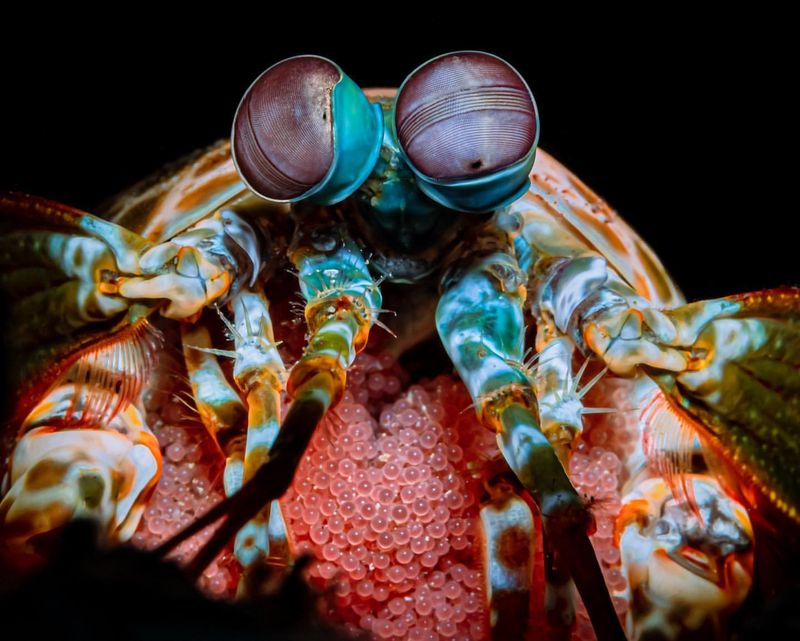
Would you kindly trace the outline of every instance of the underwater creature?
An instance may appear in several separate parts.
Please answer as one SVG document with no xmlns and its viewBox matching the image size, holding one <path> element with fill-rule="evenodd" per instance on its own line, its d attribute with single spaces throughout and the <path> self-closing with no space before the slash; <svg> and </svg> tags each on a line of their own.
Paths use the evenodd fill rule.
<svg viewBox="0 0 800 641">
<path fill-rule="evenodd" d="M 332 61 L 313 55 L 291 57 L 270 67 L 250 85 L 236 112 L 231 137 L 124 191 L 94 215 L 23 193 L 0 194 L 2 289 L 10 301 L 7 347 L 14 356 L 14 410 L 4 429 L 8 459 L 0 509 L 0 539 L 8 562 L 36 563 L 64 523 L 84 515 L 97 519 L 109 541 L 134 540 L 142 521 L 162 541 L 156 550 L 165 556 L 204 530 L 207 534 L 184 568 L 193 577 L 213 576 L 219 556 L 233 537 L 243 592 L 258 567 L 308 552 L 316 557 L 315 579 L 337 583 L 332 615 L 382 638 L 516 638 L 532 628 L 525 613 L 541 570 L 545 623 L 560 633 L 622 640 L 621 613 L 632 639 L 657 626 L 671 639 L 709 627 L 719 632 L 751 588 L 754 519 L 770 513 L 798 525 L 798 489 L 798 290 L 787 288 L 688 304 L 646 243 L 597 195 L 537 145 L 540 119 L 527 82 L 508 63 L 486 52 L 462 51 L 436 57 L 414 70 L 398 89 L 361 89 Z M 164 483 L 197 487 L 191 466 L 177 469 L 190 447 L 175 430 L 167 438 L 146 419 L 158 409 L 149 399 L 165 387 L 158 362 L 178 344 L 191 394 L 186 403 L 223 459 L 224 501 L 200 503 L 168 538 L 164 518 L 177 510 Z M 302 294 L 302 319 L 291 318 L 289 288 Z M 436 334 L 450 362 L 434 373 Z M 714 463 L 694 462 L 699 447 Z"/>
</svg>

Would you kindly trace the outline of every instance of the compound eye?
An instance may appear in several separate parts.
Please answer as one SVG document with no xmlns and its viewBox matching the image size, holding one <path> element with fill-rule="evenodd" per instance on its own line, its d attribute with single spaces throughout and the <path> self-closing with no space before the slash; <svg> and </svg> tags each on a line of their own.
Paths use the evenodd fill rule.
<svg viewBox="0 0 800 641">
<path fill-rule="evenodd" d="M 333 158 L 332 113 L 331 97 L 333 88 L 340 79 L 340 72 L 333 63 L 317 57 L 303 56 L 282 61 L 265 71 L 249 88 L 242 100 L 234 120 L 233 139 L 234 157 L 242 177 L 255 192 L 269 199 L 288 200 L 302 195 L 322 180 L 330 168 Z"/>
<path fill-rule="evenodd" d="M 526 160 L 532 165 L 538 134 L 537 110 L 530 90 L 522 77 L 510 64 L 495 56 L 483 52 L 461 51 L 437 57 L 418 68 L 403 83 L 396 99 L 394 121 L 398 141 L 413 170 L 427 185 L 420 186 L 439 192 L 435 185 L 445 183 L 454 184 L 498 173 Z M 517 193 L 521 184 L 518 179 L 515 185 L 507 184 L 504 189 Z M 438 192 L 439 200 L 446 197 Z"/>
<path fill-rule="evenodd" d="M 317 56 L 307 55 L 287 59 L 272 66 L 259 76 L 246 92 L 237 110 L 232 131 L 232 155 L 241 178 L 259 196 L 273 201 L 290 202 L 312 197 L 323 205 L 343 199 L 358 187 L 374 164 L 380 147 L 382 124 L 361 90 L 333 62 Z"/>
</svg>

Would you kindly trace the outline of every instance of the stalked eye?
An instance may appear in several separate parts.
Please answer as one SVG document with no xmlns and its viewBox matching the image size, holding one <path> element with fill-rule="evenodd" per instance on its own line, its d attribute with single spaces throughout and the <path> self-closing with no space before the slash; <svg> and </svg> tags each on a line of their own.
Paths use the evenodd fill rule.
<svg viewBox="0 0 800 641">
<path fill-rule="evenodd" d="M 538 117 L 534 99 L 525 81 L 513 67 L 498 57 L 478 51 L 462 51 L 439 56 L 419 67 L 402 84 L 395 101 L 394 122 L 396 136 L 406 158 L 420 181 L 420 187 L 430 196 L 448 206 L 467 211 L 483 211 L 496 208 L 521 195 L 525 191 L 538 137 Z"/>
<path fill-rule="evenodd" d="M 332 112 L 331 97 L 333 88 L 340 79 L 340 73 L 333 63 L 316 57 L 302 56 L 280 62 L 263 73 L 249 88 L 242 101 L 236 114 L 233 135 L 236 163 L 245 181 L 258 193 L 272 199 L 286 200 L 298 197 L 319 183 L 327 173 L 333 161 Z"/>
<path fill-rule="evenodd" d="M 362 91 L 332 61 L 316 56 L 307 55 L 287 59 L 272 66 L 259 76 L 246 92 L 237 110 L 232 131 L 232 154 L 239 174 L 248 187 L 261 197 L 274 201 L 291 202 L 309 198 L 322 204 L 332 204 L 350 195 L 366 178 L 375 163 L 382 139 L 382 118 L 379 105 L 370 105 Z"/>
</svg>

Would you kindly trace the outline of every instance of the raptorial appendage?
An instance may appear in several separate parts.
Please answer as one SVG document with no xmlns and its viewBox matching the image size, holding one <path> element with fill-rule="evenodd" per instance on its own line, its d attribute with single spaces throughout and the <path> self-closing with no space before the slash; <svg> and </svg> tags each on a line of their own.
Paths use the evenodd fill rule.
<svg viewBox="0 0 800 641">
<path fill-rule="evenodd" d="M 699 327 L 691 346 L 691 358 L 686 369 L 671 378 L 657 373 L 655 379 L 670 399 L 671 407 L 686 412 L 696 427 L 695 432 L 708 452 L 722 463 L 729 491 L 736 492 L 754 513 L 767 522 L 787 522 L 793 529 L 800 521 L 800 476 L 797 472 L 800 459 L 800 413 L 797 408 L 800 389 L 800 289 L 786 287 L 690 304 L 673 312 L 682 321 Z M 697 318 L 706 319 L 710 310 L 723 310 L 702 324 L 693 321 Z"/>
<path fill-rule="evenodd" d="M 769 505 L 794 522 L 800 521 L 800 492 L 796 484 L 797 475 L 786 472 L 797 467 L 800 417 L 794 408 L 799 387 L 796 372 L 800 339 L 797 288 L 784 288 L 691 303 L 672 309 L 657 309 L 646 299 L 638 295 L 598 256 L 586 256 L 547 263 L 538 299 L 543 315 L 551 317 L 559 332 L 571 336 L 577 346 L 600 357 L 612 372 L 626 377 L 642 372 L 652 376 L 673 401 L 662 408 L 665 413 L 688 413 L 691 438 L 699 437 L 709 453 L 724 460 L 741 487 L 731 489 L 749 498 L 751 506 L 760 510 Z"/>
<path fill-rule="evenodd" d="M 672 371 L 682 371 L 687 365 L 686 355 L 679 348 L 690 344 L 692 328 L 688 326 L 676 327 L 668 312 L 655 309 L 650 301 L 639 294 L 610 267 L 603 256 L 587 253 L 573 258 L 541 258 L 534 267 L 539 285 L 534 306 L 534 313 L 545 321 L 552 334 L 567 336 L 580 348 L 603 359 L 611 371 L 619 375 L 631 376 L 639 365 L 648 365 Z M 706 310 L 710 319 L 714 310 Z"/>
<path fill-rule="evenodd" d="M 720 431 L 728 451 L 735 448 L 735 435 L 717 427 L 732 414 L 764 403 L 746 399 L 734 410 L 729 383 L 722 384 L 724 370 L 746 358 L 759 362 L 758 368 L 779 369 L 794 357 L 765 351 L 766 334 L 784 336 L 776 344 L 793 345 L 791 323 L 765 320 L 727 320 L 746 315 L 739 297 L 683 305 L 678 293 L 667 288 L 649 289 L 647 269 L 618 261 L 612 265 L 608 257 L 567 235 L 564 228 L 543 212 L 549 208 L 572 223 L 582 215 L 570 202 L 571 190 L 567 188 L 516 205 L 496 217 L 496 225 L 510 234 L 519 261 L 531 277 L 531 311 L 536 321 L 536 355 L 532 369 L 542 430 L 566 462 L 576 436 L 582 432 L 584 419 L 589 414 L 618 411 L 615 407 L 584 407 L 583 398 L 604 374 L 641 380 L 650 375 L 679 402 L 671 403 L 661 394 L 657 407 L 643 398 L 642 429 L 639 434 L 645 448 L 632 458 L 633 492 L 651 482 L 639 474 L 646 457 L 652 473 L 664 475 L 669 499 L 691 518 L 700 511 L 691 489 L 702 486 L 704 499 L 720 505 L 738 505 L 729 487 L 722 488 L 707 476 L 704 484 L 688 483 L 692 469 L 690 450 L 700 435 L 709 449 L 719 449 Z M 671 634 L 678 639 L 713 620 L 717 631 L 723 630 L 725 618 L 741 604 L 752 582 L 752 567 L 748 566 L 724 587 L 681 566 L 682 555 L 663 560 L 662 570 L 712 592 L 717 589 L 719 598 L 699 604 L 688 621 L 675 619 L 678 602 L 656 598 L 648 608 L 648 620 L 670 621 Z M 753 536 L 748 524 L 738 548 L 698 551 L 685 544 L 686 559 L 708 554 L 708 564 L 729 564 L 753 554 Z M 649 627 L 631 602 L 628 632 L 638 639 Z M 717 536 L 711 522 L 700 520 L 693 525 L 694 543 Z M 579 382 L 590 359 L 606 365 L 581 387 Z M 769 316 L 780 316 L 777 294 L 771 309 L 761 308 Z M 771 484 L 772 497 L 779 496 L 786 483 Z M 629 539 L 619 541 L 624 555 L 631 552 Z M 552 189 L 548 176 L 538 175 L 538 183 Z M 576 357 L 586 359 L 577 373 L 572 369 Z M 781 396 L 788 394 L 788 378 L 781 381 Z M 628 601 L 634 595 L 629 591 L 615 595 Z M 695 418 L 680 416 L 688 408 Z M 791 307 L 785 303 L 782 319 Z M 792 439 L 790 428 L 783 439 Z M 607 218 L 616 225 L 612 212 Z"/>
<path fill-rule="evenodd" d="M 142 386 L 155 364 L 155 354 L 160 346 L 160 335 L 144 318 L 129 327 L 83 351 L 72 363 L 63 365 L 64 372 L 22 421 L 6 474 L 7 491 L 0 505 L 0 534 L 9 564 L 14 565 L 40 562 L 46 555 L 49 538 L 68 522 L 76 518 L 91 518 L 97 522 L 100 536 L 106 542 L 125 541 L 133 534 L 160 473 L 161 453 L 158 444 L 137 407 Z"/>
<path fill-rule="evenodd" d="M 3 503 L 4 539 L 35 553 L 36 543 L 74 517 L 94 515 L 105 537 L 118 541 L 130 537 L 159 474 L 161 454 L 138 409 L 142 387 L 154 365 L 162 338 L 147 318 L 156 308 L 169 318 L 195 317 L 204 306 L 229 295 L 258 272 L 242 242 L 255 232 L 231 211 L 218 212 L 165 243 L 155 245 L 129 230 L 81 211 L 38 198 L 14 193 L 0 197 L 3 227 L 10 228 L 0 242 L 0 266 L 3 270 L 2 290 L 10 298 L 11 335 L 6 337 L 11 359 L 20 366 L 12 370 L 15 406 L 7 428 L 18 434 L 8 469 L 8 490 Z"/>
<path fill-rule="evenodd" d="M 138 259 L 138 268 L 133 276 L 119 274 L 104 289 L 130 300 L 163 300 L 167 303 L 160 311 L 165 317 L 177 319 L 190 319 L 215 301 L 223 301 L 246 283 L 253 281 L 260 267 L 260 259 L 248 249 L 254 243 L 255 231 L 232 210 L 223 209 L 167 241 L 147 249 Z"/>
<path fill-rule="evenodd" d="M 0 241 L 0 267 L 3 271 L 2 289 L 11 299 L 8 344 L 19 354 L 23 372 L 17 372 L 24 381 L 29 368 L 42 369 L 42 360 L 55 360 L 92 340 L 77 338 L 95 329 L 109 331 L 108 322 L 117 321 L 136 303 L 142 304 L 132 310 L 131 321 L 158 307 L 166 317 L 181 319 L 191 318 L 213 301 L 220 301 L 254 278 L 260 267 L 259 259 L 250 249 L 255 233 L 234 211 L 222 210 L 194 225 L 166 242 L 155 244 L 129 230 L 87 213 L 50 201 L 19 193 L 7 193 L 0 197 L 3 237 Z"/>
<path fill-rule="evenodd" d="M 725 638 L 727 620 L 743 602 L 753 583 L 753 533 L 749 518 L 743 506 L 724 492 L 712 476 L 692 474 L 685 477 L 684 482 L 692 485 L 696 509 L 689 509 L 686 503 L 676 499 L 665 481 L 657 477 L 638 483 L 623 499 L 623 506 L 617 521 L 616 535 L 621 555 L 621 570 L 628 586 L 619 594 L 631 603 L 627 618 L 627 631 L 631 639 L 643 639 L 654 633 L 665 639 L 696 638 L 697 634 L 709 638 Z"/>
</svg>

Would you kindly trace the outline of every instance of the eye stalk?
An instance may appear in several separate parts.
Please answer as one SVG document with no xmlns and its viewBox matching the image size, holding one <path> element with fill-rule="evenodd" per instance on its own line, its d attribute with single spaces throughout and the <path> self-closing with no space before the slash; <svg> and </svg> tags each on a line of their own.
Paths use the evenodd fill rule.
<svg viewBox="0 0 800 641">
<path fill-rule="evenodd" d="M 393 122 L 394 132 L 406 160 L 416 175 L 419 187 L 431 198 L 449 208 L 469 212 L 488 212 L 503 206 L 522 196 L 529 187 L 529 173 L 533 164 L 539 131 L 537 108 L 531 92 L 523 78 L 510 64 L 491 54 L 475 51 L 460 51 L 441 55 L 420 66 L 406 78 L 399 90 L 395 101 Z"/>
<path fill-rule="evenodd" d="M 231 137 L 232 156 L 241 178 L 253 192 L 265 199 L 280 202 L 294 202 L 307 199 L 322 205 L 334 204 L 352 194 L 367 177 L 377 161 L 383 135 L 383 120 L 379 105 L 371 105 L 359 87 L 332 61 L 318 56 L 304 55 L 283 60 L 263 72 L 247 90 L 239 105 L 234 120 Z"/>
</svg>

